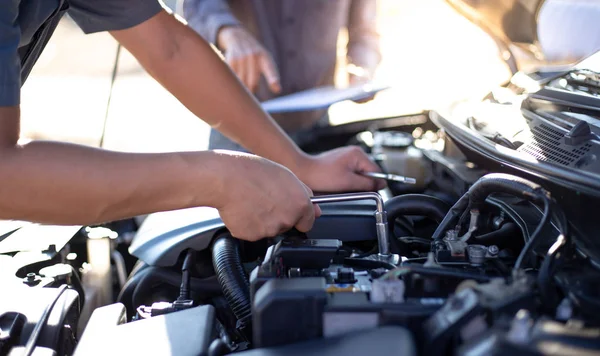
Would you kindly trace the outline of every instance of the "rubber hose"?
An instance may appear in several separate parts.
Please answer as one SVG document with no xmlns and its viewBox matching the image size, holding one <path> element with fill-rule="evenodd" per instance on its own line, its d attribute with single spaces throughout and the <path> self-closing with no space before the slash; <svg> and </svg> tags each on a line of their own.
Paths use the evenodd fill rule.
<svg viewBox="0 0 600 356">
<path fill-rule="evenodd" d="M 545 191 L 538 185 L 532 182 L 519 177 L 506 174 L 495 173 L 485 175 L 476 182 L 473 185 L 469 190 L 470 200 L 473 205 L 472 208 L 476 209 L 481 207 L 485 202 L 486 198 L 493 193 L 503 193 L 527 199 L 537 204 L 541 204 L 546 198 Z"/>
<path fill-rule="evenodd" d="M 506 174 L 496 173 L 492 173 L 484 176 L 474 183 L 469 189 L 450 210 L 450 213 L 445 217 L 436 230 L 433 235 L 433 240 L 438 240 L 442 238 L 442 234 L 454 224 L 458 216 L 468 207 L 471 209 L 480 209 L 489 195 L 493 193 L 503 193 L 523 198 L 538 204 L 545 204 L 549 198 L 547 192 L 538 185 L 522 178 Z"/>
<path fill-rule="evenodd" d="M 506 241 L 510 237 L 517 234 L 520 234 L 521 232 L 517 224 L 511 222 L 507 222 L 501 226 L 498 230 L 486 234 L 475 236 L 475 239 L 485 244 L 499 244 Z"/>
<path fill-rule="evenodd" d="M 148 266 L 137 273 L 130 279 L 128 280 L 118 296 L 117 301 L 125 305 L 128 315 L 131 317 L 135 311 L 134 307 L 141 297 L 149 292 L 149 290 L 155 283 L 160 282 L 168 284 L 174 287 L 179 287 L 181 282 L 181 277 L 180 273 L 153 266 Z M 191 278 L 190 283 L 191 290 L 197 291 L 201 290 L 210 293 L 220 293 L 221 289 L 217 282 L 216 277 L 212 277 L 204 279 Z"/>
<path fill-rule="evenodd" d="M 385 202 L 384 207 L 387 213 L 388 219 L 388 226 L 393 227 L 397 217 L 406 215 L 413 216 L 423 216 L 432 219 L 438 224 L 444 219 L 450 208 L 445 202 L 438 198 L 421 194 L 404 194 L 406 195 L 397 196 L 390 199 Z"/>
<path fill-rule="evenodd" d="M 534 250 L 537 245 L 543 229 L 546 224 L 551 221 L 550 208 L 550 201 L 545 199 L 544 204 L 544 209 L 542 214 L 542 218 L 535 231 L 531 235 L 529 241 L 527 241 L 525 245 L 521 251 L 515 263 L 514 268 L 516 270 L 521 269 L 526 260 Z"/>
<path fill-rule="evenodd" d="M 232 311 L 242 326 L 249 325 L 251 316 L 251 306 L 249 288 L 249 282 L 243 269 L 238 247 L 238 241 L 228 234 L 223 234 L 215 239 L 212 249 L 213 266 L 224 295 Z"/>
</svg>

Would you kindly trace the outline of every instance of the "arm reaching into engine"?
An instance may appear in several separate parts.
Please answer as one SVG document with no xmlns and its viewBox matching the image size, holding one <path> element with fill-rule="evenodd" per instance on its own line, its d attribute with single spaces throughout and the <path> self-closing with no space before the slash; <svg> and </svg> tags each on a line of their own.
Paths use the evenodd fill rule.
<svg viewBox="0 0 600 356">
<path fill-rule="evenodd" d="M 327 192 L 375 190 L 382 187 L 385 183 L 356 174 L 360 171 L 379 171 L 378 166 L 369 160 L 366 154 L 357 148 L 344 148 L 317 156 L 310 156 L 302 152 L 271 118 L 262 109 L 259 104 L 224 62 L 201 36 L 166 12 L 162 11 L 153 17 L 137 26 L 124 30 L 111 32 L 114 37 L 135 56 L 145 69 L 189 109 L 200 118 L 250 151 L 286 166 L 313 190 Z"/>
<path fill-rule="evenodd" d="M 153 212 L 200 206 L 216 207 L 233 236 L 249 240 L 275 235 L 294 226 L 301 231 L 309 231 L 319 210 L 310 203 L 311 191 L 286 168 L 265 159 L 249 155 L 236 155 L 219 152 L 198 152 L 151 154 L 122 153 L 57 142 L 34 142 L 21 146 L 17 144 L 19 133 L 19 107 L 0 107 L 0 219 L 13 219 L 56 224 L 94 224 Z"/>
<path fill-rule="evenodd" d="M 294 172 L 312 188 L 325 191 L 361 190 L 377 188 L 375 181 L 361 176 L 355 172 L 378 169 L 363 152 L 354 148 L 344 148 L 317 156 L 306 155 L 279 129 L 211 48 L 196 34 L 163 10 L 137 25 L 111 33 L 137 57 L 150 73 L 197 115 L 231 136 L 254 152 L 266 156 L 269 160 L 254 156 L 221 152 L 198 152 L 151 154 L 121 153 L 56 142 L 35 142 L 24 145 L 18 145 L 20 129 L 19 92 L 19 45 L 18 6 L 13 4 L 0 18 L 0 40 L 4 40 L 5 50 L 0 52 L 0 62 L 5 70 L 0 73 L 0 125 L 0 219 L 26 220 L 54 224 L 93 224 L 154 212 L 200 206 L 216 207 L 234 237 L 252 240 L 275 235 L 294 226 L 301 231 L 309 230 L 320 210 L 310 203 L 311 190 L 296 177 Z M 133 3 L 85 0 L 74 14 L 84 25 L 103 20 L 104 11 L 90 12 L 93 6 L 105 6 L 121 18 L 114 22 L 120 25 L 129 18 L 117 7 Z"/>
</svg>

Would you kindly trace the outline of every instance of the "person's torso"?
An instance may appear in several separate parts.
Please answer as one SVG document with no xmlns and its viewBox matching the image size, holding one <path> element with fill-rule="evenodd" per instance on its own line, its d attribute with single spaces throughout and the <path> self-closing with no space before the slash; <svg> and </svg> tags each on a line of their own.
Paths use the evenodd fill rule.
<svg viewBox="0 0 600 356">
<path fill-rule="evenodd" d="M 229 0 L 229 4 L 234 14 L 256 37 L 272 55 L 279 71 L 282 91 L 279 95 L 285 95 L 320 86 L 333 85 L 336 65 L 338 36 L 341 29 L 347 26 L 350 0 Z M 324 111 L 297 113 L 273 116 L 281 126 L 288 131 L 312 126 L 324 115 Z M 256 94 L 261 102 L 275 97 L 263 80 Z"/>
</svg>

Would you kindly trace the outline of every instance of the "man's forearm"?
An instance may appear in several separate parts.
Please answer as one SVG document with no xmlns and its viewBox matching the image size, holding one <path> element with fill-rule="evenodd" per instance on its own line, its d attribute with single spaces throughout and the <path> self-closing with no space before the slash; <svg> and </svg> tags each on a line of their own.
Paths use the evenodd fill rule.
<svg viewBox="0 0 600 356">
<path fill-rule="evenodd" d="M 282 164 L 293 170 L 305 156 L 270 117 L 262 110 L 259 104 L 241 83 L 229 68 L 203 39 L 189 28 L 166 13 L 162 13 L 136 28 L 112 33 L 116 39 L 132 52 L 149 73 L 182 102 L 188 109 L 208 123 L 252 152 Z"/>
<path fill-rule="evenodd" d="M 141 154 L 118 153 L 75 145 L 52 142 L 34 142 L 24 146 L 0 149 L 0 219 L 14 219 L 56 224 L 88 224 L 104 222 L 154 212 L 197 206 L 214 206 L 216 201 L 215 193 L 221 190 L 222 180 L 218 178 L 217 162 L 212 152 L 191 153 Z M 190 190 L 190 187 L 197 187 L 197 191 Z"/>
</svg>

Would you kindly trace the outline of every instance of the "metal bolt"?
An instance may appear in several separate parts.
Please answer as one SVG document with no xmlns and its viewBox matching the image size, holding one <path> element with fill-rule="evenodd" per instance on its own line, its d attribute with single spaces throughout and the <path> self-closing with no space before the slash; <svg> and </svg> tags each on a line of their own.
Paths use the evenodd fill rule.
<svg viewBox="0 0 600 356">
<path fill-rule="evenodd" d="M 499 250 L 498 246 L 494 245 L 492 245 L 488 247 L 488 253 L 492 256 L 497 256 L 499 254 Z"/>
<path fill-rule="evenodd" d="M 37 274 L 35 273 L 28 273 L 24 279 L 23 278 L 23 283 L 29 286 L 33 286 L 39 283 L 39 280 L 37 280 Z"/>
</svg>

